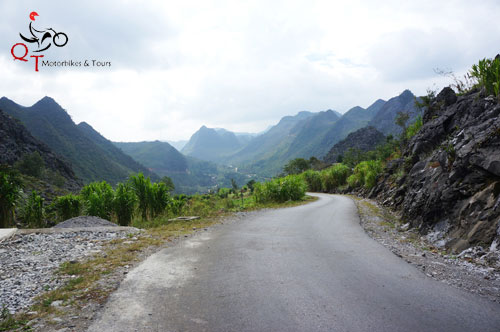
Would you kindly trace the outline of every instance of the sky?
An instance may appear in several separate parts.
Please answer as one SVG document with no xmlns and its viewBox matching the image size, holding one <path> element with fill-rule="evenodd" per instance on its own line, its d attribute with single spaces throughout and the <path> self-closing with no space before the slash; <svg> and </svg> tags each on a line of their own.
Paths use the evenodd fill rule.
<svg viewBox="0 0 500 332">
<path fill-rule="evenodd" d="M 407 89 L 418 95 L 424 95 L 428 89 L 440 89 L 453 81 L 435 73 L 436 68 L 462 75 L 480 59 L 500 54 L 500 0 L 396 1 L 313 1 L 238 1 L 158 1 L 122 0 L 50 1 L 0 0 L 0 95 L 28 107 L 45 96 L 53 97 L 72 117 L 75 122 L 85 121 L 106 137 L 114 141 L 171 140 L 188 139 L 201 126 L 225 128 L 237 132 L 259 132 L 278 122 L 281 117 L 305 110 L 316 112 L 333 109 L 343 113 L 355 106 L 367 107 L 379 98 L 387 100 Z M 50 28 L 68 35 L 68 43 L 63 47 L 52 46 L 44 52 L 35 53 L 36 44 L 29 44 L 28 62 L 14 60 L 10 50 L 14 44 L 23 42 L 19 34 L 29 37 L 30 14 L 37 11 L 33 27 L 40 31 Z M 36 73 L 33 55 L 40 55 L 47 61 L 90 62 L 89 67 L 40 66 Z M 92 66 L 92 59 L 112 65 L 102 67 Z M 18 45 L 14 54 L 25 53 Z"/>
</svg>

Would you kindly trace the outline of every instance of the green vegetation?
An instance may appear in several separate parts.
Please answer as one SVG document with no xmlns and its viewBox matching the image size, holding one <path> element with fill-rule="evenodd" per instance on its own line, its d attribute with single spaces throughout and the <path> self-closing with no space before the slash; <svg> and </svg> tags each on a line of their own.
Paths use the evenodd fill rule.
<svg viewBox="0 0 500 332">
<path fill-rule="evenodd" d="M 116 189 L 115 196 L 113 202 L 113 211 L 117 217 L 118 224 L 122 226 L 126 226 L 130 224 L 133 216 L 137 199 L 133 190 L 129 184 L 119 183 Z"/>
<path fill-rule="evenodd" d="M 477 80 L 477 84 L 474 86 L 481 88 L 485 88 L 487 95 L 493 95 L 500 98 L 500 56 L 498 56 L 494 59 L 483 59 L 478 62 L 478 64 L 473 65 L 469 73 L 471 77 Z"/>
<path fill-rule="evenodd" d="M 337 188 L 345 185 L 347 179 L 352 172 L 350 168 L 346 165 L 341 163 L 337 163 L 327 169 L 323 170 L 320 174 L 322 182 L 322 189 L 327 192 L 330 192 Z"/>
<path fill-rule="evenodd" d="M 111 215 L 114 197 L 114 192 L 112 188 L 109 184 L 104 181 L 98 182 L 91 183 L 82 188 L 81 192 L 81 196 L 83 201 L 86 208 L 85 213 L 90 216 L 96 216 L 104 219 L 111 220 Z"/>
<path fill-rule="evenodd" d="M 23 221 L 31 227 L 44 227 L 44 217 L 45 211 L 43 201 L 45 200 L 34 190 L 29 197 L 22 211 L 22 217 Z"/>
<path fill-rule="evenodd" d="M 405 136 L 407 140 L 411 139 L 421 128 L 423 125 L 422 117 L 419 115 L 416 119 L 414 123 L 408 126 L 407 130 L 405 132 Z"/>
<path fill-rule="evenodd" d="M 79 196 L 70 194 L 64 196 L 60 196 L 55 200 L 54 206 L 56 213 L 58 221 L 63 221 L 75 217 L 79 216 L 81 214 L 82 206 L 82 202 Z"/>
<path fill-rule="evenodd" d="M 13 170 L 9 167 L 4 166 L 0 166 L 0 227 L 4 228 L 9 226 L 13 224 L 15 214 L 15 210 L 16 202 L 20 196 L 21 186 L 21 179 L 17 171 Z"/>
<path fill-rule="evenodd" d="M 369 161 L 364 161 L 360 163 L 355 167 L 352 175 L 347 179 L 347 182 L 351 188 L 362 187 L 369 189 L 375 186 L 377 177 L 381 172 L 383 168 L 382 163 L 376 160 L 371 160 Z"/>
<path fill-rule="evenodd" d="M 256 202 L 260 203 L 275 202 L 295 201 L 300 200 L 304 197 L 307 189 L 307 185 L 302 176 L 294 175 L 288 175 L 288 176 L 276 179 L 263 183 L 259 183 L 255 184 L 254 194 Z"/>
<path fill-rule="evenodd" d="M 24 155 L 18 162 L 16 162 L 14 167 L 18 169 L 21 173 L 35 177 L 40 178 L 44 169 L 44 162 L 38 151 L 36 151 L 29 154 Z"/>
<path fill-rule="evenodd" d="M 295 158 L 297 159 L 290 160 L 283 168 L 284 173 L 287 175 L 295 174 L 299 174 L 311 168 L 311 163 L 307 160 L 303 158 Z"/>
<path fill-rule="evenodd" d="M 307 185 L 307 190 L 313 192 L 320 192 L 322 189 L 323 185 L 321 176 L 319 172 L 311 170 L 308 170 L 304 172 L 303 171 L 302 176 Z"/>
</svg>

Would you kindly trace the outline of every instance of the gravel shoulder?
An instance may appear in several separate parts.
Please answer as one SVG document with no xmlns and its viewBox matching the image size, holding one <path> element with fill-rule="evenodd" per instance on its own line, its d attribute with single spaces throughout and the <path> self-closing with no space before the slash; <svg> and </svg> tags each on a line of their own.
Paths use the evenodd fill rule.
<svg viewBox="0 0 500 332">
<path fill-rule="evenodd" d="M 31 319 L 27 325 L 34 331 L 54 332 L 85 331 L 106 302 L 108 295 L 117 289 L 130 270 L 160 249 L 175 245 L 194 234 L 208 231 L 207 227 L 193 227 L 181 228 L 176 236 L 170 236 L 165 240 L 158 241 L 155 236 L 143 230 L 112 225 L 107 222 L 87 217 L 77 217 L 80 219 L 70 220 L 61 227 L 49 229 L 20 230 L 12 237 L 0 243 L 0 310 L 4 305 L 11 314 L 21 313 Z M 65 287 L 73 279 L 79 279 L 76 275 L 62 275 L 57 272 L 63 263 L 76 264 L 95 259 L 106 259 L 110 252 L 118 250 L 127 254 L 133 247 L 134 259 L 125 265 L 114 268 L 100 278 L 95 286 L 97 292 L 95 297 L 77 298 L 48 303 L 50 314 L 40 316 L 39 312 L 29 311 L 41 296 Z M 210 222 L 210 228 L 217 228 L 229 223 L 237 222 L 249 214 L 260 213 L 256 212 L 242 212 Z M 135 249 L 142 240 L 152 244 Z"/>
<path fill-rule="evenodd" d="M 444 251 L 432 243 L 432 235 L 422 236 L 414 229 L 408 229 L 409 224 L 403 225 L 399 222 L 399 217 L 375 201 L 354 196 L 350 196 L 356 202 L 362 226 L 368 235 L 383 245 L 399 257 L 418 268 L 429 277 L 447 284 L 487 298 L 492 301 L 500 303 L 500 251 L 496 248 L 488 248 L 474 247 L 455 255 Z"/>
</svg>

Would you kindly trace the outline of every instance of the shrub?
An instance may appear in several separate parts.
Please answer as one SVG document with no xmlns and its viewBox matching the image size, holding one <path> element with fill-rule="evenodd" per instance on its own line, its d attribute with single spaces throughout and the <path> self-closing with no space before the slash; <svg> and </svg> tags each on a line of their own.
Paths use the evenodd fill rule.
<svg viewBox="0 0 500 332">
<path fill-rule="evenodd" d="M 173 196 L 175 197 L 171 200 L 170 206 L 171 210 L 174 215 L 180 215 L 184 206 L 185 205 L 187 200 L 187 196 L 183 194 L 180 194 L 180 195 Z"/>
<path fill-rule="evenodd" d="M 315 192 L 321 192 L 322 188 L 322 182 L 320 173 L 318 171 L 308 170 L 303 173 L 302 172 L 302 176 L 305 181 L 307 185 L 308 191 Z"/>
<path fill-rule="evenodd" d="M 44 221 L 44 211 L 43 202 L 44 200 L 34 189 L 28 198 L 28 199 L 22 211 L 22 215 L 23 221 L 27 224 L 32 227 L 43 227 Z"/>
<path fill-rule="evenodd" d="M 290 175 L 285 177 L 275 179 L 265 183 L 256 183 L 254 187 L 254 193 L 256 201 L 261 203 L 270 202 L 284 202 L 290 200 L 299 200 L 303 198 L 307 189 L 307 185 L 302 177 L 297 175 Z"/>
<path fill-rule="evenodd" d="M 118 183 L 113 202 L 113 210 L 118 220 L 118 224 L 122 226 L 126 226 L 130 225 L 134 211 L 136 201 L 136 197 L 135 193 L 129 184 Z"/>
<path fill-rule="evenodd" d="M 348 185 L 353 188 L 363 186 L 368 189 L 371 189 L 376 183 L 376 179 L 382 170 L 382 163 L 379 161 L 363 161 L 356 166 L 353 173 L 347 180 Z"/>
<path fill-rule="evenodd" d="M 470 71 L 470 75 L 477 80 L 477 86 L 481 88 L 484 87 L 487 94 L 492 94 L 500 98 L 500 57 L 498 56 L 494 59 L 483 59 L 478 62 L 478 64 L 473 65 Z"/>
<path fill-rule="evenodd" d="M 79 216 L 81 214 L 82 204 L 80 196 L 76 195 L 68 194 L 70 195 L 61 196 L 57 198 L 54 204 L 57 216 L 60 222 L 71 218 Z"/>
<path fill-rule="evenodd" d="M 329 168 L 322 171 L 321 173 L 321 177 L 323 190 L 329 192 L 341 186 L 346 184 L 347 179 L 351 173 L 351 169 L 348 166 L 340 163 L 334 165 Z"/>
<path fill-rule="evenodd" d="M 7 166 L 1 166 L 0 169 L 0 228 L 8 227 L 14 220 L 15 209 L 16 203 L 20 196 L 21 188 L 21 179 L 17 171 L 14 170 Z"/>
<path fill-rule="evenodd" d="M 96 216 L 104 219 L 111 220 L 111 214 L 113 210 L 113 206 L 114 192 L 111 186 L 107 182 L 103 181 L 104 182 L 97 182 L 91 183 L 84 187 L 81 191 L 81 196 L 85 205 L 86 210 L 86 214 L 92 216 Z"/>
</svg>

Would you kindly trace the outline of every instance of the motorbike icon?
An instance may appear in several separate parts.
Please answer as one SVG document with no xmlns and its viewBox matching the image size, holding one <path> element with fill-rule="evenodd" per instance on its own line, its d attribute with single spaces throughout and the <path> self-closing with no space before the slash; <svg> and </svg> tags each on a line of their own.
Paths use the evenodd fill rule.
<svg viewBox="0 0 500 332">
<path fill-rule="evenodd" d="M 20 32 L 20 36 L 26 43 L 35 43 L 38 45 L 38 49 L 32 52 L 41 52 L 47 50 L 53 44 L 57 47 L 62 47 L 66 45 L 68 41 L 68 36 L 63 32 L 57 32 L 53 29 L 49 28 L 45 30 L 38 30 L 32 27 L 32 23 L 34 22 L 30 22 L 29 27 L 30 32 L 33 37 L 27 37 L 23 36 Z"/>
</svg>

